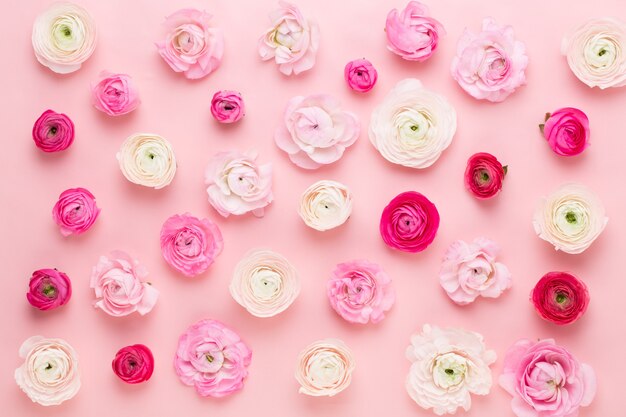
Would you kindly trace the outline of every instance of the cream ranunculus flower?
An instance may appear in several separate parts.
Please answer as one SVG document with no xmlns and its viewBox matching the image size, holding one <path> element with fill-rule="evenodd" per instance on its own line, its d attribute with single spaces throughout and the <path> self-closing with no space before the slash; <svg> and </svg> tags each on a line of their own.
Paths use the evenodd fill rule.
<svg viewBox="0 0 626 417">
<path fill-rule="evenodd" d="M 28 396 L 31 400 L 44 406 L 57 405 L 75 396 L 81 386 L 80 375 L 78 367 L 78 357 L 75 351 L 66 341 L 59 339 L 45 338 L 41 336 L 33 336 L 26 340 L 19 349 L 19 356 L 24 359 L 24 363 L 15 370 L 15 379 L 18 385 Z"/>
<path fill-rule="evenodd" d="M 424 409 L 432 408 L 435 414 L 442 415 L 447 413 L 454 414 L 459 406 L 468 411 L 472 402 L 470 394 L 481 395 L 487 395 L 492 385 L 492 377 L 489 365 L 496 361 L 496 353 L 491 350 L 487 350 L 480 334 L 459 329 L 443 329 L 425 324 L 422 332 L 411 337 L 411 343 L 406 352 L 407 357 L 412 363 L 406 382 L 406 389 L 413 400 Z"/>
<path fill-rule="evenodd" d="M 140 133 L 130 136 L 126 139 L 117 155 L 121 170 L 125 177 L 131 182 L 140 185 L 157 189 L 162 188 L 170 184 L 174 177 L 177 168 L 175 156 L 170 144 L 166 139 L 156 134 Z"/>
<path fill-rule="evenodd" d="M 91 56 L 95 49 L 97 37 L 97 32 L 95 23 L 89 13 L 83 7 L 67 2 L 53 3 L 49 8 L 38 16 L 34 22 L 32 34 L 32 43 L 37 60 L 55 73 L 65 74 L 77 71 L 86 60 Z"/>
<path fill-rule="evenodd" d="M 351 352 L 348 348 L 342 341 L 334 339 L 325 339 L 313 343 L 303 350 L 300 354 L 298 360 L 298 365 L 295 376 L 301 386 L 299 390 L 300 393 L 312 396 L 334 396 L 348 387 L 351 381 L 351 375 L 355 366 L 354 360 Z"/>
<path fill-rule="evenodd" d="M 580 253 L 587 249 L 600 234 L 606 226 L 608 219 L 605 214 L 605 210 L 600 200 L 585 187 L 579 184 L 566 184 L 546 198 L 542 200 L 534 215 L 533 224 L 535 231 L 540 238 L 554 245 L 556 250 L 561 250 L 567 253 L 574 254 Z"/>
<path fill-rule="evenodd" d="M 567 56 L 567 60 L 571 70 L 581 81 L 591 87 L 598 87 L 602 89 L 610 87 L 620 87 L 626 85 L 626 27 L 626 23 L 613 18 L 600 18 L 590 20 L 579 27 L 569 36 L 564 38 L 562 44 L 562 53 Z"/>
<path fill-rule="evenodd" d="M 456 111 L 444 97 L 424 88 L 421 82 L 416 79 L 406 79 L 399 82 L 387 95 L 384 100 L 372 113 L 369 129 L 370 141 L 379 152 L 390 162 L 408 167 L 421 169 L 431 166 L 440 156 L 443 151 L 449 146 L 456 131 Z"/>
<path fill-rule="evenodd" d="M 230 291 L 233 299 L 247 310 L 251 314 L 257 317 L 272 317 L 287 309 L 293 302 L 300 292 L 300 284 L 297 272 L 284 256 L 269 250 L 258 249 L 250 252 L 237 264 L 230 286 Z"/>
<path fill-rule="evenodd" d="M 305 190 L 300 199 L 299 214 L 307 226 L 320 231 L 328 230 L 342 225 L 350 216 L 352 209 L 352 195 L 349 189 L 344 185 L 338 182 L 327 180 L 323 180 L 315 183 Z"/>
</svg>

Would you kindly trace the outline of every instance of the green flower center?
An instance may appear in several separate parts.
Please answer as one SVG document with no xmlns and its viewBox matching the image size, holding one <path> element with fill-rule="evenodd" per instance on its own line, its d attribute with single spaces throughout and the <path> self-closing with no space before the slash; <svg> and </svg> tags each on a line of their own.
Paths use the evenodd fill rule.
<svg viewBox="0 0 626 417">
<path fill-rule="evenodd" d="M 607 51 L 604 48 L 602 49 L 598 52 L 598 56 L 600 56 L 600 57 L 604 55 L 604 53 L 605 55 Z"/>
<path fill-rule="evenodd" d="M 55 126 L 54 126 L 50 128 L 49 132 L 53 135 L 55 135 L 58 131 L 57 127 Z"/>
<path fill-rule="evenodd" d="M 566 213 L 565 218 L 568 223 L 573 224 L 577 223 L 577 218 L 575 213 L 570 211 Z"/>
<path fill-rule="evenodd" d="M 454 370 L 450 368 L 446 368 L 448 369 L 445 369 L 445 373 L 449 375 L 454 375 Z"/>
<path fill-rule="evenodd" d="M 567 301 L 567 297 L 565 294 L 561 293 L 557 293 L 556 297 L 556 301 L 558 304 L 562 304 Z"/>
<path fill-rule="evenodd" d="M 214 357 L 212 355 L 208 354 L 206 355 L 205 356 L 205 357 L 209 363 L 212 363 L 214 361 Z"/>
<path fill-rule="evenodd" d="M 43 287 L 42 291 L 45 296 L 49 298 L 53 298 L 56 294 L 56 290 L 57 291 L 55 287 L 49 284 Z"/>
<path fill-rule="evenodd" d="M 420 128 L 416 125 L 413 125 L 409 128 L 413 131 L 416 131 Z"/>
</svg>

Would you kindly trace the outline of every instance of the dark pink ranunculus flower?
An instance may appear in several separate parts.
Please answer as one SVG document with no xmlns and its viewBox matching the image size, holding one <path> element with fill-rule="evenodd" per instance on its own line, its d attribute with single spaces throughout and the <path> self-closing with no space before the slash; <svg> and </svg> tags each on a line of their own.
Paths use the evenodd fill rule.
<svg viewBox="0 0 626 417">
<path fill-rule="evenodd" d="M 211 113 L 216 120 L 221 123 L 234 123 L 241 119 L 245 114 L 245 107 L 243 99 L 240 93 L 233 91 L 223 90 L 215 93 L 211 102 Z"/>
<path fill-rule="evenodd" d="M 112 362 L 112 367 L 115 374 L 123 381 L 130 384 L 136 384 L 149 380 L 153 373 L 154 367 L 154 359 L 151 350 L 146 346 L 142 344 L 135 344 L 120 349 L 116 354 Z"/>
<path fill-rule="evenodd" d="M 60 228 L 61 233 L 65 236 L 84 233 L 91 227 L 97 218 L 101 209 L 97 207 L 94 195 L 84 188 L 73 188 L 65 191 L 60 195 L 58 201 L 53 207 L 52 214 L 54 220 Z"/>
<path fill-rule="evenodd" d="M 589 303 L 589 294 L 585 283 L 581 281 L 573 275 L 565 272 L 549 272 L 542 277 L 536 284 L 531 293 L 530 298 L 536 310 L 542 318 L 558 325 L 570 324 L 579 319 L 585 312 Z"/>
<path fill-rule="evenodd" d="M 465 184 L 467 189 L 476 197 L 480 199 L 487 199 L 496 195 L 502 189 L 502 183 L 507 172 L 507 166 L 502 166 L 495 156 L 488 153 L 476 153 L 468 159 L 465 175 Z"/>
<path fill-rule="evenodd" d="M 589 124 L 589 120 L 586 114 L 579 109 L 567 107 L 559 109 L 551 113 L 546 114 L 546 119 L 544 124 L 538 125 L 551 148 L 556 154 L 564 156 L 572 156 L 577 155 L 584 151 L 589 145 L 589 139 L 590 133 Z"/>
<path fill-rule="evenodd" d="M 347 63 L 344 69 L 344 77 L 349 87 L 353 90 L 359 92 L 366 92 L 371 90 L 377 82 L 378 74 L 375 68 L 369 60 L 365 59 L 357 59 Z"/>
<path fill-rule="evenodd" d="M 65 150 L 73 143 L 75 135 L 73 122 L 67 115 L 56 112 L 52 110 L 46 110 L 36 121 L 33 127 L 32 136 L 35 143 L 38 148 L 45 152 L 57 152 Z"/>
<path fill-rule="evenodd" d="M 68 276 L 64 273 L 55 269 L 41 269 L 33 272 L 29 282 L 29 290 L 26 296 L 30 304 L 40 310 L 50 310 L 66 304 L 70 299 L 72 292 L 71 282 Z"/>
</svg>

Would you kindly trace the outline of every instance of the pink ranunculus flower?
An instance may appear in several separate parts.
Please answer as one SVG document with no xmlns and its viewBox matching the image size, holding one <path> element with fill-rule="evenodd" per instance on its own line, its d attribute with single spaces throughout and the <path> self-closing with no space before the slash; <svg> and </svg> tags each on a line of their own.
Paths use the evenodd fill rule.
<svg viewBox="0 0 626 417">
<path fill-rule="evenodd" d="M 161 229 L 160 238 L 161 251 L 164 258 L 169 265 L 185 275 L 191 277 L 198 275 L 206 271 L 223 249 L 223 239 L 218 225 L 208 219 L 200 219 L 188 214 L 174 215 L 166 220 Z"/>
<path fill-rule="evenodd" d="M 485 238 L 477 238 L 471 243 L 459 240 L 451 244 L 444 257 L 439 277 L 441 286 L 452 300 L 459 305 L 465 305 L 471 303 L 479 296 L 491 298 L 499 297 L 501 293 L 512 286 L 511 273 L 505 265 L 496 261 L 500 248 L 497 243 Z"/>
<path fill-rule="evenodd" d="M 279 68 L 280 72 L 286 75 L 297 74 L 310 69 L 314 66 L 320 37 L 318 24 L 304 17 L 298 7 L 285 1 L 279 1 L 280 8 L 270 12 L 271 27 L 259 38 L 258 45 L 259 53 L 263 61 L 274 59 Z"/>
<path fill-rule="evenodd" d="M 596 378 L 594 370 L 589 365 L 579 362 L 571 353 L 551 339 L 545 339 L 536 342 L 528 340 L 519 340 L 508 351 L 504 360 L 504 368 L 499 380 L 500 385 L 513 396 L 512 405 L 513 412 L 519 417 L 574 417 L 578 415 L 579 408 L 590 405 L 596 393 Z"/>
<path fill-rule="evenodd" d="M 590 133 L 589 124 L 589 120 L 586 114 L 580 110 L 575 108 L 568 107 L 561 108 L 551 113 L 547 113 L 545 122 L 539 125 L 540 129 L 551 148 L 556 154 L 564 156 L 573 156 L 582 153 L 589 145 L 589 139 Z"/>
<path fill-rule="evenodd" d="M 468 159 L 464 179 L 466 188 L 478 199 L 486 199 L 491 198 L 498 194 L 501 190 L 504 179 L 508 171 L 508 166 L 503 166 L 496 157 L 489 153 L 481 152 L 473 155 Z"/>
<path fill-rule="evenodd" d="M 204 319 L 191 326 L 180 336 L 174 362 L 175 369 L 182 383 L 189 386 L 194 386 L 198 394 L 205 397 L 224 397 L 242 389 L 248 373 L 248 367 L 251 361 L 252 352 L 249 348 L 241 339 L 239 335 L 219 321 L 210 319 Z"/>
<path fill-rule="evenodd" d="M 72 234 L 81 234 L 87 231 L 95 222 L 100 212 L 100 208 L 97 207 L 94 195 L 84 188 L 75 188 L 66 190 L 61 194 L 52 211 L 52 217 L 59 227 L 63 236 L 68 236 Z"/>
<path fill-rule="evenodd" d="M 368 261 L 360 260 L 337 264 L 332 276 L 327 283 L 327 293 L 331 306 L 342 318 L 351 323 L 379 323 L 385 316 L 385 312 L 390 310 L 395 301 L 395 292 L 392 286 L 392 281 L 379 265 Z"/>
<path fill-rule="evenodd" d="M 410 1 L 405 8 L 401 11 L 394 9 L 390 11 L 387 17 L 385 29 L 387 37 L 387 46 L 389 50 L 407 60 L 416 61 L 424 61 L 432 56 L 438 45 L 439 39 L 446 33 L 442 24 L 435 19 L 429 16 L 429 11 L 427 6 L 417 1 Z"/>
<path fill-rule="evenodd" d="M 196 9 L 181 9 L 166 18 L 165 25 L 167 34 L 164 40 L 156 43 L 159 54 L 175 72 L 182 72 L 189 79 L 197 79 L 205 77 L 218 68 L 220 65 L 224 50 L 223 30 L 210 26 L 212 15 Z"/>
<path fill-rule="evenodd" d="M 98 263 L 93 268 L 90 283 L 90 287 L 94 289 L 97 300 L 95 306 L 111 316 L 119 317 L 128 315 L 137 312 L 141 315 L 149 313 L 156 303 L 159 293 L 150 283 L 144 281 L 148 274 L 147 270 L 140 264 L 126 253 L 121 251 L 114 251 L 108 256 L 101 256 Z"/>
<path fill-rule="evenodd" d="M 211 102 L 211 113 L 216 120 L 221 123 L 234 123 L 241 119 L 245 114 L 245 107 L 243 99 L 240 93 L 234 91 L 222 90 L 215 93 Z"/>
<path fill-rule="evenodd" d="M 316 397 L 325 396 L 332 397 L 345 390 L 351 384 L 352 374 L 355 368 L 355 360 L 352 352 L 343 341 L 336 339 L 323 339 L 312 343 L 299 353 L 295 377 L 300 385 L 299 393 Z"/>
<path fill-rule="evenodd" d="M 370 61 L 366 59 L 357 59 L 347 63 L 344 69 L 344 77 L 349 87 L 353 90 L 359 92 L 368 92 L 373 88 L 377 81 L 378 75 L 377 71 Z"/>
<path fill-rule="evenodd" d="M 150 379 L 153 373 L 154 367 L 154 359 L 151 350 L 146 346 L 141 343 L 121 348 L 116 354 L 112 362 L 112 368 L 115 374 L 123 381 L 129 384 L 135 384 L 144 382 Z"/>
<path fill-rule="evenodd" d="M 457 54 L 453 60 L 451 70 L 453 77 L 466 92 L 476 99 L 485 99 L 492 102 L 501 102 L 518 88 L 526 83 L 525 72 L 528 62 L 525 44 L 515 39 L 512 26 L 499 26 L 493 18 L 484 18 L 482 27 L 482 31 L 477 34 L 466 30 L 459 40 L 457 47 Z"/>
<path fill-rule="evenodd" d="M 564 325 L 572 323 L 578 320 L 586 312 L 589 302 L 589 293 L 587 287 L 584 282 L 580 280 L 573 275 L 566 272 L 555 272 L 546 273 L 537 283 L 531 292 L 530 299 L 539 315 L 544 319 L 558 325 Z"/>
<path fill-rule="evenodd" d="M 26 295 L 27 299 L 32 306 L 44 311 L 54 309 L 66 304 L 70 299 L 72 292 L 71 282 L 68 276 L 64 273 L 55 269 L 41 269 L 33 272 L 29 282 L 29 291 Z"/>
<path fill-rule="evenodd" d="M 124 115 L 136 109 L 141 103 L 138 92 L 131 77 L 126 74 L 117 74 L 106 71 L 102 71 L 99 75 L 99 81 L 91 86 L 92 96 L 92 101 L 95 108 L 111 116 Z"/>
<path fill-rule="evenodd" d="M 32 132 L 32 136 L 36 146 L 44 152 L 57 152 L 65 150 L 73 143 L 75 135 L 74 126 L 73 122 L 67 115 L 56 112 L 52 110 L 47 110 L 42 113 L 33 126 Z"/>
<path fill-rule="evenodd" d="M 337 100 L 329 95 L 319 94 L 308 96 L 296 96 L 288 102 L 284 115 L 284 122 L 276 131 L 274 136 L 277 146 L 288 154 L 291 161 L 299 167 L 307 169 L 316 169 L 324 165 L 338 161 L 342 156 L 345 150 L 357 140 L 360 132 L 360 124 L 357 118 L 353 113 L 342 110 Z"/>
</svg>

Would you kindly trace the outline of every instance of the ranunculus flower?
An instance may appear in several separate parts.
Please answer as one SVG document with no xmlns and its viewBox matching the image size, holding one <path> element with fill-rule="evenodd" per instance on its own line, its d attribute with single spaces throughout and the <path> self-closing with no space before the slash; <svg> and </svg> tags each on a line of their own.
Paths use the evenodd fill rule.
<svg viewBox="0 0 626 417">
<path fill-rule="evenodd" d="M 211 102 L 211 113 L 216 120 L 221 123 L 234 123 L 241 119 L 245 114 L 245 105 L 242 96 L 238 92 L 226 90 L 215 92 Z"/>
<path fill-rule="evenodd" d="M 116 354 L 112 362 L 112 367 L 115 374 L 123 381 L 130 384 L 135 384 L 147 381 L 152 375 L 154 368 L 154 359 L 151 350 L 146 346 L 142 344 L 136 344 L 121 348 Z"/>
<path fill-rule="evenodd" d="M 213 16 L 203 11 L 195 9 L 181 9 L 166 18 L 164 25 L 167 32 L 164 40 L 156 43 L 158 53 L 175 72 L 182 72 L 187 79 L 199 79 L 208 75 L 220 66 L 224 50 L 224 43 L 222 30 L 211 26 L 210 22 Z"/>
<path fill-rule="evenodd" d="M 410 1 L 402 12 L 395 9 L 391 10 L 387 16 L 385 30 L 387 38 L 387 46 L 389 50 L 407 60 L 416 61 L 424 61 L 430 57 L 437 48 L 440 37 L 446 34 L 444 27 L 440 22 L 429 16 L 429 11 L 427 6 L 417 1 Z"/>
<path fill-rule="evenodd" d="M 482 27 L 482 31 L 477 34 L 466 29 L 459 41 L 457 47 L 457 54 L 453 60 L 451 70 L 453 77 L 466 92 L 476 99 L 485 99 L 492 102 L 501 102 L 518 88 L 526 83 L 525 72 L 528 62 L 525 44 L 515 39 L 513 28 L 509 26 L 500 26 L 491 18 L 484 18 Z"/>
<path fill-rule="evenodd" d="M 486 395 L 490 392 L 492 381 L 490 366 L 496 359 L 496 353 L 492 350 L 487 350 L 482 335 L 474 332 L 451 328 L 442 328 L 425 324 L 421 333 L 411 335 L 411 345 L 407 348 L 406 355 L 411 365 L 406 381 L 406 388 L 409 395 L 421 408 L 433 410 L 436 415 L 454 414 L 460 406 L 467 412 L 471 404 L 471 395 Z"/>
<path fill-rule="evenodd" d="M 385 312 L 390 310 L 395 301 L 395 292 L 392 286 L 392 281 L 379 265 L 368 261 L 359 260 L 337 264 L 332 276 L 327 283 L 327 293 L 331 306 L 342 318 L 351 323 L 379 323 L 385 316 Z"/>
<path fill-rule="evenodd" d="M 238 334 L 217 320 L 206 319 L 198 322 L 191 326 L 180 336 L 174 362 L 175 369 L 182 383 L 189 386 L 194 386 L 198 394 L 205 397 L 224 397 L 242 389 L 248 373 L 247 369 L 251 362 L 252 352 L 242 340 Z"/>
<path fill-rule="evenodd" d="M 95 23 L 90 14 L 81 6 L 67 2 L 56 2 L 37 17 L 33 25 L 32 38 L 32 43 L 36 58 L 40 63 L 56 73 L 65 74 L 77 71 L 86 60 L 91 56 L 95 49 L 97 37 L 97 32 Z"/>
<path fill-rule="evenodd" d="M 96 220 L 101 210 L 97 207 L 94 195 L 86 189 L 82 188 L 72 188 L 64 191 L 60 195 L 52 210 L 52 216 L 55 222 L 60 227 L 61 235 L 66 236 L 74 234 L 81 234 L 89 230 Z"/>
<path fill-rule="evenodd" d="M 352 353 L 341 340 L 331 339 L 323 339 L 315 342 L 305 348 L 299 355 L 295 376 L 300 385 L 299 392 L 310 396 L 327 396 L 331 397 L 346 389 L 350 384 L 355 364 Z"/>
<path fill-rule="evenodd" d="M 120 166 L 121 171 L 128 181 L 140 185 L 157 189 L 162 188 L 170 184 L 174 177 L 177 166 L 175 156 L 172 148 L 169 142 L 164 138 L 156 134 L 142 133 L 138 133 L 130 136 L 125 140 L 116 156 Z"/>
<path fill-rule="evenodd" d="M 57 152 L 65 150 L 73 143 L 75 135 L 73 122 L 67 115 L 56 112 L 52 110 L 45 110 L 33 125 L 32 136 L 36 146 L 44 152 Z"/>
<path fill-rule="evenodd" d="M 534 215 L 533 222 L 534 230 L 540 238 L 554 245 L 555 249 L 572 254 L 579 254 L 588 248 L 604 229 L 608 221 L 602 203 L 592 192 L 582 185 L 572 183 L 563 185 L 553 193 L 541 201 Z"/>
<path fill-rule="evenodd" d="M 353 199 L 352 194 L 346 186 L 336 181 L 322 180 L 313 184 L 304 191 L 300 198 L 299 214 L 307 226 L 320 231 L 332 229 L 341 225 L 348 219 L 352 211 Z"/>
<path fill-rule="evenodd" d="M 384 158 L 393 163 L 413 168 L 426 168 L 432 165 L 441 155 L 444 150 L 449 146 L 456 131 L 456 111 L 443 96 L 425 89 L 420 81 L 416 79 L 404 79 L 397 84 L 387 95 L 383 101 L 372 113 L 369 128 L 369 137 L 371 142 Z"/>
<path fill-rule="evenodd" d="M 314 66 L 319 43 L 319 28 L 317 23 L 304 17 L 298 7 L 285 1 L 279 1 L 280 8 L 273 10 L 270 14 L 271 27 L 259 38 L 258 45 L 259 53 L 263 61 L 274 59 L 279 68 L 280 72 L 286 75 L 297 74 L 310 69 Z"/>
<path fill-rule="evenodd" d="M 508 171 L 508 166 L 504 166 L 498 161 L 496 157 L 488 153 L 481 152 L 473 155 L 468 159 L 464 177 L 465 186 L 476 198 L 483 199 L 491 198 L 498 194 L 501 190 L 503 181 Z"/>
<path fill-rule="evenodd" d="M 589 145 L 589 137 L 590 135 L 589 122 L 587 115 L 579 109 L 567 107 L 568 108 L 561 108 L 551 113 L 546 113 L 545 122 L 539 125 L 540 129 L 551 148 L 556 154 L 564 156 L 573 156 L 582 153 Z"/>
<path fill-rule="evenodd" d="M 497 243 L 485 238 L 478 238 L 470 243 L 460 240 L 453 242 L 446 251 L 439 276 L 441 285 L 452 301 L 460 305 L 465 305 L 471 303 L 479 296 L 491 298 L 498 298 L 504 291 L 512 286 L 511 273 L 505 265 L 496 261 L 500 248 Z"/>
<path fill-rule="evenodd" d="M 615 18 L 595 18 L 588 21 L 574 30 L 569 36 L 564 37 L 561 48 L 562 55 L 566 55 L 570 69 L 578 79 L 590 87 L 598 87 L 602 89 L 613 87 L 620 87 L 626 85 L 626 23 Z"/>
<path fill-rule="evenodd" d="M 162 255 L 168 264 L 183 274 L 190 277 L 196 276 L 206 271 L 223 249 L 223 239 L 219 227 L 209 219 L 200 219 L 188 214 L 170 216 L 163 224 L 160 234 L 160 242 Z"/>
<path fill-rule="evenodd" d="M 141 103 L 138 92 L 131 77 L 126 74 L 117 74 L 106 71 L 102 71 L 99 75 L 99 81 L 91 86 L 92 96 L 92 102 L 95 108 L 111 116 L 116 116 L 126 114 L 136 109 Z"/>
<path fill-rule="evenodd" d="M 420 252 L 427 248 L 435 238 L 440 222 L 440 216 L 434 204 L 423 195 L 414 191 L 401 193 L 391 200 L 382 213 L 380 223 L 380 233 L 385 243 L 391 248 L 406 252 Z"/>
<path fill-rule="evenodd" d="M 54 309 L 66 304 L 70 299 L 72 292 L 71 282 L 68 276 L 64 273 L 55 269 L 41 269 L 33 272 L 29 282 L 29 290 L 26 296 L 27 299 L 32 306 L 44 311 Z"/>
<path fill-rule="evenodd" d="M 536 310 L 540 316 L 546 320 L 558 325 L 563 325 L 572 323 L 578 320 L 585 312 L 589 303 L 589 294 L 586 286 L 584 282 L 578 279 L 574 275 L 564 272 L 549 272 L 542 277 L 537 283 L 531 292 L 530 298 Z"/>
<path fill-rule="evenodd" d="M 344 77 L 349 87 L 353 90 L 359 92 L 367 92 L 371 90 L 377 82 L 378 74 L 375 68 L 369 60 L 365 59 L 357 59 L 347 63 L 344 69 Z"/>
<path fill-rule="evenodd" d="M 270 250 L 257 249 L 249 252 L 240 260 L 235 269 L 230 285 L 230 292 L 234 300 L 243 307 L 251 314 L 257 317 L 272 317 L 284 311 L 291 305 L 298 295 L 300 290 L 299 276 L 292 264 L 283 256 Z"/>
<path fill-rule="evenodd" d="M 41 336 L 33 336 L 23 342 L 19 351 L 19 356 L 24 359 L 24 363 L 15 370 L 14 376 L 17 384 L 27 395 L 32 401 L 44 406 L 58 405 L 74 397 L 81 387 L 80 374 L 78 366 L 78 356 L 74 349 L 65 341 L 61 339 L 45 338 Z"/>
<path fill-rule="evenodd" d="M 98 263 L 93 268 L 90 281 L 90 287 L 94 289 L 97 300 L 95 306 L 111 316 L 118 317 L 125 316 L 137 312 L 141 315 L 149 313 L 156 303 L 159 293 L 150 283 L 144 281 L 148 274 L 147 270 L 140 264 L 126 253 L 121 251 L 114 251 L 108 256 L 101 256 Z"/>
<path fill-rule="evenodd" d="M 308 96 L 295 96 L 288 103 L 284 113 L 284 122 L 276 131 L 274 136 L 276 144 L 280 149 L 286 152 L 293 163 L 302 168 L 313 169 L 338 161 L 342 156 L 346 148 L 354 144 L 360 134 L 360 124 L 357 118 L 353 113 L 342 110 L 337 100 L 330 95 L 320 94 Z"/>
<path fill-rule="evenodd" d="M 265 208 L 273 201 L 272 184 L 272 165 L 268 163 L 258 166 L 256 162 L 257 156 L 255 152 L 248 152 L 244 153 L 233 151 L 219 153 L 213 156 L 208 165 L 205 174 L 205 181 L 209 202 L 221 216 L 226 217 L 232 214 L 239 215 L 251 212 L 258 217 L 263 217 Z"/>
<path fill-rule="evenodd" d="M 513 412 L 519 417 L 572 417 L 577 416 L 581 406 L 588 406 L 592 401 L 596 391 L 596 379 L 594 371 L 589 365 L 578 362 L 570 352 L 558 345 L 551 338 L 538 341 L 520 340 L 510 347 L 504 359 L 504 367 L 499 379 L 499 383 L 507 392 L 513 396 L 512 405 Z"/>
</svg>

